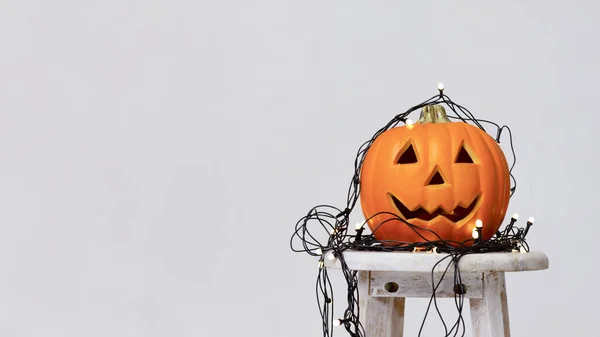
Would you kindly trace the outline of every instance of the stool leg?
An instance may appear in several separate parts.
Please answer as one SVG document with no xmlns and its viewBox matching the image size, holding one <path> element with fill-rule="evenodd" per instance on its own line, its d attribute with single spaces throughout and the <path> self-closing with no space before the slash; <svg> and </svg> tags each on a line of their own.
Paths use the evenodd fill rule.
<svg viewBox="0 0 600 337">
<path fill-rule="evenodd" d="M 470 299 L 471 315 L 474 336 L 479 337 L 510 337 L 510 332 L 507 301 L 505 279 L 504 272 L 487 272 L 483 274 L 483 299 Z"/>
<path fill-rule="evenodd" d="M 370 296 L 369 292 L 370 284 L 370 271 L 358 271 L 359 298 L 359 302 L 360 316 L 359 315 L 361 325 L 366 329 L 366 323 L 368 300 Z"/>
<path fill-rule="evenodd" d="M 361 323 L 365 328 L 366 336 L 387 337 L 403 337 L 403 332 L 404 316 L 405 298 L 399 297 L 371 297 L 369 293 L 369 285 L 370 277 L 369 272 L 361 271 L 359 274 L 359 299 Z"/>
</svg>

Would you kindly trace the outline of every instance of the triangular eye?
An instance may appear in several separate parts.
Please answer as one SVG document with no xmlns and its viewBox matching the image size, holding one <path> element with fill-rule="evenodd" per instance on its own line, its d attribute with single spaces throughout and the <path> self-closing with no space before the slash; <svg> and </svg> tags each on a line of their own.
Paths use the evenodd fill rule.
<svg viewBox="0 0 600 337">
<path fill-rule="evenodd" d="M 418 162 L 416 154 L 412 144 L 410 144 L 402 154 L 399 158 L 397 162 L 399 164 L 405 164 L 416 163 Z"/>
<path fill-rule="evenodd" d="M 455 162 L 458 163 L 474 163 L 473 159 L 471 157 L 468 152 L 465 148 L 462 144 L 459 151 Z"/>
</svg>

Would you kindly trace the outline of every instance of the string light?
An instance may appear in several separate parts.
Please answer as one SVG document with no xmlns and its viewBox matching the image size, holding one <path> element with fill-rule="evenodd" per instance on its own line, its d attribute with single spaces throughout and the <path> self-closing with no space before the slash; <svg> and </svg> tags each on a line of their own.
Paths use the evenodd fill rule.
<svg viewBox="0 0 600 337">
<path fill-rule="evenodd" d="M 534 217 L 530 217 L 527 222 L 526 225 L 526 227 L 524 231 L 523 236 L 526 236 L 530 228 L 533 224 L 535 220 Z"/>
<path fill-rule="evenodd" d="M 482 220 L 478 219 L 476 221 L 476 225 L 475 229 L 477 233 L 477 237 L 476 238 L 474 237 L 476 239 L 476 243 L 479 244 L 483 238 L 482 230 L 483 226 L 483 224 Z"/>
<path fill-rule="evenodd" d="M 362 235 L 366 222 L 362 222 L 364 223 L 358 223 L 355 225 L 356 235 L 355 239 L 356 241 L 360 241 L 362 237 Z"/>
<path fill-rule="evenodd" d="M 477 245 L 468 244 L 469 239 L 463 243 L 440 240 L 415 243 L 389 242 L 377 240 L 374 235 L 379 224 L 370 223 L 373 233 L 366 235 L 362 233 L 368 220 L 355 226 L 356 235 L 347 235 L 350 214 L 357 204 L 360 194 L 360 173 L 364 158 L 373 141 L 384 132 L 397 126 L 403 121 L 409 128 L 415 124 L 408 117 L 411 113 L 426 106 L 443 103 L 456 115 L 448 114 L 449 118 L 472 124 L 484 131 L 483 122 L 497 127 L 496 141 L 500 143 L 500 135 L 505 128 L 508 132 L 510 149 L 513 157 L 509 172 L 511 179 L 510 198 L 516 190 L 516 181 L 512 173 L 516 160 L 512 140 L 511 130 L 506 126 L 501 126 L 491 121 L 476 118 L 465 108 L 454 102 L 443 92 L 444 88 L 441 82 L 438 86 L 439 94 L 397 115 L 389 122 L 375 133 L 372 138 L 363 144 L 358 150 L 354 166 L 355 168 L 347 198 L 347 203 L 343 209 L 327 205 L 316 206 L 297 222 L 290 243 L 291 249 L 296 252 L 307 252 L 314 255 L 315 247 L 322 247 L 315 250 L 321 253 L 317 283 L 317 299 L 320 306 L 324 337 L 332 336 L 331 324 L 338 326 L 343 325 L 348 333 L 353 337 L 365 337 L 365 331 L 359 319 L 358 294 L 358 272 L 349 269 L 344 260 L 343 251 L 348 250 L 377 251 L 387 252 L 392 251 L 443 253 L 449 255 L 441 259 L 454 269 L 456 287 L 460 280 L 459 260 L 466 255 L 472 253 L 530 251 L 525 239 L 528 229 L 514 228 L 518 216 L 515 212 L 509 223 L 503 230 L 498 230 L 491 239 L 483 240 L 478 221 L 473 229 L 473 238 L 479 241 Z M 344 319 L 333 320 L 331 316 L 333 309 L 332 305 L 333 291 L 328 269 L 324 267 L 323 250 L 328 259 L 338 260 L 347 285 L 347 306 L 344 311 Z M 458 317 L 454 325 L 445 325 L 443 317 L 439 315 L 444 327 L 445 336 L 464 336 L 465 332 L 464 321 L 462 317 L 464 294 L 457 293 L 457 305 Z M 421 326 L 420 334 L 432 304 L 439 312 L 433 291 L 432 297 Z M 417 230 L 425 230 L 414 225 L 397 216 L 398 224 L 403 224 Z M 320 241 L 318 231 L 328 233 L 324 243 Z"/>
<path fill-rule="evenodd" d="M 429 253 L 438 254 L 438 249 L 435 245 L 433 248 L 427 251 Z"/>
<path fill-rule="evenodd" d="M 360 222 L 355 225 L 355 229 L 356 231 L 363 230 L 366 223 L 367 222 L 362 222 L 361 224 Z"/>
<path fill-rule="evenodd" d="M 334 327 L 335 325 L 336 327 L 348 322 L 350 321 L 347 319 L 335 319 L 333 323 Z"/>
<path fill-rule="evenodd" d="M 507 233 L 512 231 L 512 229 L 514 225 L 518 219 L 519 215 L 516 213 L 514 213 L 511 218 L 510 223 L 507 225 L 506 230 Z"/>
</svg>

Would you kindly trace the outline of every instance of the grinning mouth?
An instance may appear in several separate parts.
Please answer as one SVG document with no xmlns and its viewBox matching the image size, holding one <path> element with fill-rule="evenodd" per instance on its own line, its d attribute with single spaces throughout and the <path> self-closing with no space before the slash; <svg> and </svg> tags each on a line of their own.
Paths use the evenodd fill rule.
<svg viewBox="0 0 600 337">
<path fill-rule="evenodd" d="M 448 213 L 440 207 L 439 207 L 432 213 L 427 212 L 426 210 L 421 207 L 419 207 L 413 211 L 409 210 L 400 200 L 393 195 L 394 194 L 389 193 L 390 196 L 395 206 L 404 217 L 407 221 L 408 220 L 416 218 L 426 221 L 430 221 L 438 216 L 443 216 L 451 221 L 456 223 L 463 219 L 471 213 L 475 207 L 479 199 L 479 195 L 474 199 L 468 207 L 457 206 L 454 210 Z"/>
</svg>

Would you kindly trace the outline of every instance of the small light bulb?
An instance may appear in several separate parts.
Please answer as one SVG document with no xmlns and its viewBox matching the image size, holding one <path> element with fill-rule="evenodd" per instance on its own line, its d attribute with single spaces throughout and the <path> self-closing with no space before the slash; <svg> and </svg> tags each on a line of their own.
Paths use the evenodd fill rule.
<svg viewBox="0 0 600 337">
<path fill-rule="evenodd" d="M 324 263 L 321 259 L 318 264 L 319 269 L 322 269 L 324 267 Z"/>
<path fill-rule="evenodd" d="M 516 213 L 515 212 L 512 216 L 512 219 L 517 220 L 518 220 L 519 215 Z"/>
<path fill-rule="evenodd" d="M 330 260 L 335 260 L 336 257 L 335 256 L 333 253 L 329 253 L 331 254 L 328 254 L 327 258 Z"/>
<path fill-rule="evenodd" d="M 532 224 L 533 224 L 535 220 L 534 217 L 529 217 L 528 222 Z"/>
<path fill-rule="evenodd" d="M 512 253 L 518 253 L 519 251 L 520 250 L 512 249 Z"/>
<path fill-rule="evenodd" d="M 442 91 L 444 90 L 444 86 L 443 83 L 439 82 L 441 83 L 438 83 L 438 90 Z"/>
<path fill-rule="evenodd" d="M 527 253 L 526 249 L 522 246 L 519 247 L 519 252 L 522 253 Z"/>
<path fill-rule="evenodd" d="M 367 223 L 363 222 L 361 223 L 357 223 L 355 226 L 355 230 L 357 231 L 363 228 L 365 227 L 363 226 Z"/>
<path fill-rule="evenodd" d="M 481 228 L 483 227 L 483 223 L 482 220 L 478 219 L 476 221 L 476 226 L 477 228 Z"/>
<path fill-rule="evenodd" d="M 477 239 L 479 238 L 479 234 L 477 230 L 475 229 L 473 229 L 472 234 L 473 239 Z"/>
<path fill-rule="evenodd" d="M 316 249 L 315 253 L 318 255 L 322 255 L 323 253 L 322 249 L 321 248 L 317 248 L 319 249 Z"/>
<path fill-rule="evenodd" d="M 409 126 L 413 125 L 414 122 L 410 119 L 406 119 L 406 120 L 405 124 Z"/>
<path fill-rule="evenodd" d="M 331 230 L 331 234 L 336 234 L 337 230 L 336 226 L 335 228 L 334 226 Z"/>
<path fill-rule="evenodd" d="M 334 326 L 340 326 L 341 324 L 341 320 L 339 319 L 335 319 L 333 323 Z"/>
</svg>

